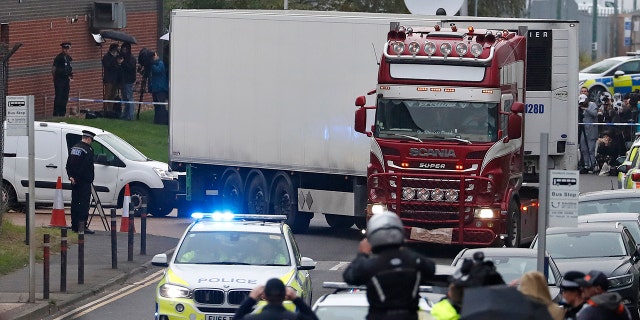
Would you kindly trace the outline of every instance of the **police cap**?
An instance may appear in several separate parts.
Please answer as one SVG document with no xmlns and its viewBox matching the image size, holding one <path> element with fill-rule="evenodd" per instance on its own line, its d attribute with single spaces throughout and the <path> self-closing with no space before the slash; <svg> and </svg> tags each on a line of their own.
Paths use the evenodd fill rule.
<svg viewBox="0 0 640 320">
<path fill-rule="evenodd" d="M 69 42 L 64 42 L 59 45 L 63 48 L 69 49 L 70 47 L 71 49 L 71 43 Z"/>
<path fill-rule="evenodd" d="M 94 139 L 95 133 L 92 132 L 87 130 L 82 130 L 83 137 L 88 137 Z"/>
</svg>

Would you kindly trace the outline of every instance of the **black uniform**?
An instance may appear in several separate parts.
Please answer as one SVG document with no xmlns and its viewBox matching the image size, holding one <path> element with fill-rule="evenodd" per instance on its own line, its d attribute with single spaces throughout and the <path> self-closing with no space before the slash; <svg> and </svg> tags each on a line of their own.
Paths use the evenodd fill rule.
<svg viewBox="0 0 640 320">
<path fill-rule="evenodd" d="M 395 246 L 373 248 L 373 254 L 369 256 L 360 252 L 343 273 L 344 282 L 355 285 L 366 285 L 369 304 L 368 320 L 388 319 L 401 320 L 419 319 L 417 314 L 419 298 L 418 287 L 435 274 L 435 264 L 430 260 L 408 249 Z"/>
<path fill-rule="evenodd" d="M 66 166 L 67 173 L 69 178 L 73 177 L 75 182 L 72 186 L 71 221 L 72 225 L 72 230 L 77 232 L 80 223 L 86 223 L 88 217 L 90 204 L 91 190 L 91 186 L 94 179 L 94 153 L 92 147 L 83 141 L 80 141 L 71 149 Z"/>
<path fill-rule="evenodd" d="M 250 297 L 247 297 L 240 306 L 233 317 L 234 320 L 243 320 L 241 319 L 250 320 L 294 320 L 298 319 L 303 320 L 316 320 L 318 319 L 309 306 L 299 297 L 298 297 L 292 301 L 295 305 L 297 309 L 297 312 L 292 312 L 286 309 L 282 305 L 270 304 L 264 306 L 260 313 L 251 314 L 253 306 L 258 302 Z"/>
<path fill-rule="evenodd" d="M 71 63 L 72 59 L 70 55 L 66 54 L 65 52 L 61 52 L 54 58 L 53 65 L 54 69 L 53 73 L 54 87 L 55 92 L 53 116 L 65 116 L 67 103 L 69 97 L 70 83 L 70 79 L 73 75 Z"/>
</svg>

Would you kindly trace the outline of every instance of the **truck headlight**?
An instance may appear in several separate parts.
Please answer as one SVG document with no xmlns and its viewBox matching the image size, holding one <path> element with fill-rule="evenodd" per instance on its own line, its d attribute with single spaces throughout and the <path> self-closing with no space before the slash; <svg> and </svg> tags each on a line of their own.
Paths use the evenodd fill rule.
<svg viewBox="0 0 640 320">
<path fill-rule="evenodd" d="M 153 169 L 159 177 L 163 180 L 171 180 L 175 179 L 175 175 L 171 172 L 166 169 L 158 168 L 154 167 Z"/>
<path fill-rule="evenodd" d="M 474 211 L 474 218 L 485 219 L 492 219 L 496 217 L 497 215 L 495 210 L 494 209 L 486 208 L 476 208 Z"/>
<path fill-rule="evenodd" d="M 611 288 L 622 287 L 633 284 L 633 274 L 627 274 L 627 275 L 612 277 L 608 278 L 609 282 Z"/>
<path fill-rule="evenodd" d="M 176 285 L 170 284 L 164 283 L 166 284 L 161 285 L 159 289 L 159 293 L 161 297 L 168 298 L 190 298 L 191 296 L 191 292 L 188 288 Z"/>
<path fill-rule="evenodd" d="M 373 205 L 369 205 L 368 208 L 369 213 L 373 215 L 376 214 L 384 212 L 387 210 L 387 206 L 383 204 L 371 204 Z"/>
</svg>

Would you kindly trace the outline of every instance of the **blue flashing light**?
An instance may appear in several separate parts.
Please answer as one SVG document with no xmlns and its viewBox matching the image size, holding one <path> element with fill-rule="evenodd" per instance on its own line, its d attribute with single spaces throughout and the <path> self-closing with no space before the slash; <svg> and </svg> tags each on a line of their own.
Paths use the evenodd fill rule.
<svg viewBox="0 0 640 320">
<path fill-rule="evenodd" d="M 205 218 L 210 219 L 216 221 L 231 221 L 235 219 L 234 214 L 230 211 L 225 211 L 221 212 L 217 211 L 211 213 L 195 212 L 191 214 L 191 217 L 195 219 L 203 219 Z"/>
</svg>

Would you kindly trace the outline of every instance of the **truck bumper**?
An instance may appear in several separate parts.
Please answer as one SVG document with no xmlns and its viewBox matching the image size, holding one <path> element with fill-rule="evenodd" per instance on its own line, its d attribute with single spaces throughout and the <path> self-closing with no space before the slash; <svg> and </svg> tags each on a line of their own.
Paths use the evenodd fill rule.
<svg viewBox="0 0 640 320">
<path fill-rule="evenodd" d="M 492 245 L 498 238 L 496 233 L 492 229 L 478 228 L 464 228 L 462 235 L 460 232 L 460 228 L 446 228 L 428 229 L 416 227 L 406 227 L 405 230 L 408 236 L 411 241 L 427 242 L 431 243 L 448 244 L 473 245 L 488 246 Z"/>
<path fill-rule="evenodd" d="M 153 199 L 155 199 L 155 203 L 158 207 L 167 208 L 176 208 L 177 201 L 179 190 L 179 184 L 177 179 L 172 180 L 162 180 L 163 184 L 163 188 L 157 189 L 150 189 L 150 192 Z"/>
</svg>

